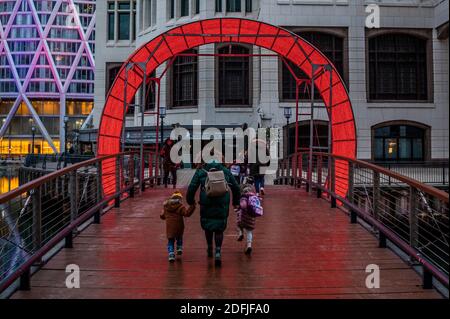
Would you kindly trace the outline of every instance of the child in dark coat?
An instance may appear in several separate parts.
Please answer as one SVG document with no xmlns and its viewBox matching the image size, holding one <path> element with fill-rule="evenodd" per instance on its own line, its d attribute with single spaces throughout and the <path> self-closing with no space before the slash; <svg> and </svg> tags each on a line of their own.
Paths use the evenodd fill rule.
<svg viewBox="0 0 450 319">
<path fill-rule="evenodd" d="M 255 230 L 255 223 L 256 219 L 255 216 L 251 215 L 249 211 L 249 202 L 248 200 L 250 196 L 255 195 L 255 189 L 252 183 L 253 181 L 251 177 L 248 177 L 246 183 L 241 186 L 241 193 L 240 206 L 236 211 L 237 215 L 238 241 L 242 241 L 244 238 L 244 232 L 246 237 L 247 242 L 245 252 L 245 254 L 250 255 L 252 251 L 253 233 L 254 228 Z"/>
<path fill-rule="evenodd" d="M 189 217 L 193 212 L 196 206 L 190 206 L 187 210 L 183 204 L 183 196 L 179 191 L 175 191 L 164 203 L 163 208 L 164 208 L 162 213 L 160 216 L 161 219 L 166 221 L 166 231 L 168 242 L 167 246 L 169 255 L 169 262 L 175 261 L 175 243 L 176 241 L 177 255 L 182 255 L 183 248 L 184 221 L 184 217 Z"/>
</svg>

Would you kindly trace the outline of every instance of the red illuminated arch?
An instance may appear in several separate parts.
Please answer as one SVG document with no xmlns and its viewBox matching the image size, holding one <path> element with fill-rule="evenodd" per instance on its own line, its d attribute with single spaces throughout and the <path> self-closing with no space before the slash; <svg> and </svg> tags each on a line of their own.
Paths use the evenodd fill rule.
<svg viewBox="0 0 450 319">
<path fill-rule="evenodd" d="M 124 111 L 125 69 L 128 62 L 147 62 L 146 72 L 149 76 L 157 67 L 175 55 L 187 50 L 210 43 L 219 43 L 230 42 L 250 44 L 268 49 L 284 57 L 297 65 L 307 76 L 312 74 L 312 64 L 332 64 L 320 51 L 297 35 L 279 27 L 258 21 L 236 18 L 216 18 L 192 22 L 172 29 L 158 36 L 135 51 L 123 65 L 108 95 L 103 111 L 98 132 L 98 156 L 119 153 Z M 330 72 L 319 73 L 320 69 L 315 74 L 315 85 L 328 109 L 332 108 L 332 135 L 333 153 L 355 158 L 356 154 L 356 132 L 354 118 L 350 100 L 344 83 L 334 67 L 332 73 L 332 85 L 330 90 Z M 130 103 L 143 80 L 143 72 L 138 68 L 132 68 L 128 73 L 128 84 L 126 88 L 127 103 Z M 335 191 L 340 195 L 345 195 L 347 188 L 347 170 L 344 166 L 336 171 L 337 182 Z M 102 170 L 107 173 L 107 167 Z M 330 91 L 332 95 L 330 100 Z"/>
</svg>

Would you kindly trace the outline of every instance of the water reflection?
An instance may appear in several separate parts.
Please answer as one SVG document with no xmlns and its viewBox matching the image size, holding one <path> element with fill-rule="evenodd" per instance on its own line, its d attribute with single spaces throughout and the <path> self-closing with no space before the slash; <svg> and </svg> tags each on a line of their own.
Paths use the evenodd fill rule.
<svg viewBox="0 0 450 319">
<path fill-rule="evenodd" d="M 6 193 L 18 187 L 19 186 L 18 167 L 7 167 L 5 168 L 0 168 L 0 194 Z"/>
</svg>

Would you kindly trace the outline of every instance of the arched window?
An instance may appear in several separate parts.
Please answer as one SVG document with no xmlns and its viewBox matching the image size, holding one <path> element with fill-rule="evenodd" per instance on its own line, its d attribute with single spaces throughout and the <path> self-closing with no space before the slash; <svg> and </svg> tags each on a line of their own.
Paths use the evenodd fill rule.
<svg viewBox="0 0 450 319">
<path fill-rule="evenodd" d="M 328 147 L 328 121 L 314 120 L 314 126 L 313 145 L 316 147 Z M 310 144 L 310 123 L 309 119 L 304 121 L 299 121 L 299 137 L 298 146 L 302 152 L 309 148 Z M 295 149 L 295 122 L 290 124 L 289 125 L 288 130 L 285 130 L 287 144 L 284 146 L 287 151 L 286 155 L 293 154 Z M 319 151 L 325 151 L 324 149 Z"/>
<path fill-rule="evenodd" d="M 295 32 L 300 36 L 315 46 L 331 61 L 338 71 L 340 75 L 344 78 L 344 38 L 333 34 L 318 32 Z M 296 97 L 296 85 L 295 80 L 285 63 L 282 61 L 281 101 L 293 101 Z M 296 74 L 297 78 L 308 79 L 311 78 L 298 68 L 294 63 L 287 61 L 291 69 Z M 310 88 L 305 88 L 303 84 L 299 89 L 299 99 L 310 99 Z M 320 100 L 320 95 L 318 91 L 316 91 L 315 98 Z"/>
<path fill-rule="evenodd" d="M 156 96 L 156 89 L 157 89 L 155 81 L 150 80 L 156 76 L 156 72 L 154 70 L 147 78 L 146 96 L 145 100 L 144 109 L 145 111 L 150 110 L 155 108 Z"/>
<path fill-rule="evenodd" d="M 250 56 L 239 56 L 229 57 L 220 56 L 218 59 L 217 78 L 218 106 L 250 106 Z M 250 54 L 250 49 L 240 45 L 227 45 L 218 49 L 218 54 Z"/>
<path fill-rule="evenodd" d="M 429 127 L 418 123 L 404 122 L 390 122 L 388 123 L 382 123 L 373 127 L 372 130 L 372 156 L 375 161 L 422 161 L 426 159 L 429 135 L 428 133 Z"/>
<path fill-rule="evenodd" d="M 121 69 L 122 63 L 116 62 L 110 62 L 106 63 L 106 79 L 105 84 L 106 82 L 105 93 L 106 97 L 108 93 Z M 134 107 L 129 107 L 127 111 L 127 115 L 133 115 L 134 113 Z M 135 98 L 134 96 L 130 104 L 135 104 Z"/>
<path fill-rule="evenodd" d="M 427 52 L 427 40 L 408 34 L 389 33 L 375 36 L 369 39 L 369 100 L 428 100 L 428 95 Z"/>
<path fill-rule="evenodd" d="M 175 60 L 172 67 L 172 107 L 183 107 L 196 106 L 198 103 L 198 56 L 178 56 Z M 198 52 L 194 49 L 183 52 L 187 54 Z"/>
</svg>

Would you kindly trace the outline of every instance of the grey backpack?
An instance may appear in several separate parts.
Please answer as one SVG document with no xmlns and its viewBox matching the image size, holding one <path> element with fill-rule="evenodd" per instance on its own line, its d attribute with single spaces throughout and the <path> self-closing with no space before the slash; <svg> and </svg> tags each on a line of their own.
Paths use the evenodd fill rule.
<svg viewBox="0 0 450 319">
<path fill-rule="evenodd" d="M 205 171 L 207 175 L 205 183 L 205 191 L 208 197 L 220 197 L 224 195 L 228 192 L 228 184 L 226 180 L 224 172 L 221 170 L 215 170 L 209 171 L 203 170 Z"/>
</svg>

